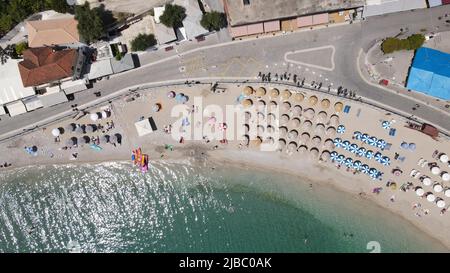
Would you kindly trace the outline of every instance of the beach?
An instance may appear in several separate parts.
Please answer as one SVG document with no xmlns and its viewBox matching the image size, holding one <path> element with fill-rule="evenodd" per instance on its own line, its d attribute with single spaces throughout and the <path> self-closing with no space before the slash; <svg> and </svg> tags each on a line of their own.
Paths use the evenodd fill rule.
<svg viewBox="0 0 450 273">
<path fill-rule="evenodd" d="M 449 166 L 438 158 L 448 151 L 448 139 L 442 136 L 434 139 L 418 131 L 405 127 L 407 121 L 390 113 L 367 106 L 361 103 L 294 87 L 287 93 L 283 87 L 269 84 L 251 87 L 251 92 L 245 85 L 221 85 L 217 92 L 207 85 L 162 88 L 131 94 L 124 98 L 94 109 L 79 119 L 69 119 L 0 144 L 1 162 L 13 164 L 2 169 L 7 172 L 33 165 L 45 165 L 49 166 L 71 164 L 69 169 L 88 163 L 127 161 L 131 162 L 132 151 L 141 148 L 142 152 L 148 154 L 150 167 L 153 163 L 179 161 L 194 162 L 198 166 L 207 167 L 214 163 L 220 166 L 233 166 L 250 170 L 270 170 L 295 176 L 305 185 L 319 186 L 347 193 L 354 199 L 370 202 L 412 224 L 440 244 L 450 249 L 450 215 L 437 206 L 438 199 L 444 201 L 447 209 L 450 199 L 444 193 L 449 186 L 448 181 L 442 181 Z M 229 105 L 244 112 L 252 106 L 279 106 L 273 116 L 263 110 L 249 113 L 256 119 L 244 122 L 247 126 L 241 126 L 229 134 L 233 127 L 231 119 L 222 120 L 216 109 L 206 107 L 213 104 L 224 110 Z M 334 143 L 336 138 L 388 157 L 390 162 L 386 165 L 373 158 L 367 158 Z M 338 163 L 332 158 L 333 152 L 376 169 L 378 175 L 370 176 L 342 162 Z M 364 143 L 355 136 L 356 131 L 385 141 L 389 148 L 380 148 Z M 146 121 L 150 116 L 158 129 L 145 128 L 145 135 L 139 136 L 135 122 Z M 203 112 L 199 119 L 184 120 L 175 109 L 180 105 L 193 115 Z M 72 128 L 71 123 L 85 125 L 81 133 Z M 261 150 L 262 145 L 277 144 L 274 150 Z M 201 99 L 203 110 L 193 106 L 195 99 Z M 214 132 L 216 139 L 204 137 L 207 130 Z M 414 169 L 421 172 L 416 178 L 409 176 Z M 431 193 L 436 199 L 429 203 L 426 197 Z M 272 128 L 277 137 L 266 136 Z M 421 196 L 417 195 L 418 186 L 425 191 Z M 439 167 L 439 173 L 433 174 L 432 167 Z M 432 185 L 425 185 L 425 178 L 430 178 Z M 176 138 L 169 130 L 179 130 Z M 259 119 L 264 119 L 263 128 L 259 127 Z M 198 137 L 196 130 L 202 126 L 203 130 Z M 383 128 L 383 122 L 389 123 L 389 128 Z M 53 134 L 55 128 L 61 128 L 58 134 Z M 269 116 L 274 117 L 273 124 L 269 122 Z M 140 170 L 136 168 L 136 174 L 143 175 Z M 390 135 L 391 129 L 395 129 L 395 135 Z M 97 119 L 91 116 L 100 112 Z M 103 137 L 113 136 L 114 141 Z M 250 132 L 256 127 L 255 136 Z M 436 184 L 441 185 L 442 189 L 435 188 Z M 82 138 L 89 135 L 89 141 Z M 89 130 L 90 124 L 96 127 Z M 184 94 L 177 98 L 175 94 Z M 76 144 L 72 139 L 77 137 Z"/>
</svg>

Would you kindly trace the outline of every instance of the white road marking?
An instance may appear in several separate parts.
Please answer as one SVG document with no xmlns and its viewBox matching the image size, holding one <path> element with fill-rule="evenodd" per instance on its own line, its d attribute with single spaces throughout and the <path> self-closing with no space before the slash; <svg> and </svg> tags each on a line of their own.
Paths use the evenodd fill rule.
<svg viewBox="0 0 450 273">
<path fill-rule="evenodd" d="M 336 51 L 334 46 L 332 45 L 327 45 L 329 46 L 324 46 L 299 50 L 292 52 L 286 52 L 284 56 L 284 60 L 291 63 L 299 64 L 323 70 L 329 71 L 333 71 L 335 68 L 334 56 Z M 311 64 L 306 63 L 293 60 L 290 60 L 288 57 L 289 55 L 294 54 L 306 52 L 309 52 L 317 50 L 326 49 L 326 48 L 330 48 L 332 49 L 331 62 L 331 67 L 327 67 Z"/>
</svg>

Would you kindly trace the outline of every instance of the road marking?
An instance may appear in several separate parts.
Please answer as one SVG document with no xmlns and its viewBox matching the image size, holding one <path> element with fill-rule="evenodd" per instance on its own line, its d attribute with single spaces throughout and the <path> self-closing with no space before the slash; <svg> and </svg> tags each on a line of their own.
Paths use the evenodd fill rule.
<svg viewBox="0 0 450 273">
<path fill-rule="evenodd" d="M 324 46 L 311 48 L 306 49 L 298 50 L 291 52 L 286 52 L 284 56 L 284 60 L 291 63 L 305 65 L 303 66 L 308 66 L 310 67 L 328 71 L 333 71 L 335 68 L 335 64 L 334 59 L 336 48 L 332 45 L 326 45 L 328 46 Z M 327 48 L 331 48 L 332 49 L 331 60 L 331 67 L 327 67 L 318 65 L 311 64 L 298 61 L 292 60 L 288 58 L 289 55 L 301 53 L 314 51 L 318 50 L 327 49 Z"/>
</svg>

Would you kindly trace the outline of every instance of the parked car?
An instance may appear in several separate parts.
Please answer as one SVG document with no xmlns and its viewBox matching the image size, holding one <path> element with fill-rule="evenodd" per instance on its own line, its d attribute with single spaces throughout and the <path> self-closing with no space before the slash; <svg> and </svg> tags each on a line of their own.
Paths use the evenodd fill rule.
<svg viewBox="0 0 450 273">
<path fill-rule="evenodd" d="M 196 37 L 197 42 L 200 42 L 205 40 L 205 36 L 201 35 L 201 36 Z"/>
<path fill-rule="evenodd" d="M 174 47 L 173 46 L 169 46 L 165 48 L 165 51 L 169 51 L 174 49 Z"/>
</svg>

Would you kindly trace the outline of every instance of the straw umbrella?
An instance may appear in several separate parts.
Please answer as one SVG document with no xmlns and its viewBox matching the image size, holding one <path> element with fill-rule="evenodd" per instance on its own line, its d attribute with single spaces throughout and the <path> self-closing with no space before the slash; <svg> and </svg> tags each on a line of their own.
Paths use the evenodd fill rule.
<svg viewBox="0 0 450 273">
<path fill-rule="evenodd" d="M 289 122 L 289 126 L 292 128 L 296 128 L 300 127 L 300 125 L 301 123 L 299 118 L 294 118 Z"/>
<path fill-rule="evenodd" d="M 312 141 L 313 145 L 317 147 L 319 146 L 321 142 L 321 138 L 318 136 L 314 136 L 312 139 Z"/>
<path fill-rule="evenodd" d="M 257 97 L 261 97 L 265 95 L 266 95 L 266 89 L 264 87 L 260 87 L 256 90 L 255 94 Z"/>
<path fill-rule="evenodd" d="M 290 132 L 289 130 L 288 139 L 290 140 L 294 140 L 298 138 L 298 131 L 296 130 L 291 130 Z"/>
<path fill-rule="evenodd" d="M 271 99 L 275 99 L 278 98 L 278 97 L 280 93 L 278 89 L 274 88 L 270 90 L 269 96 Z"/>
<path fill-rule="evenodd" d="M 305 110 L 303 116 L 307 119 L 312 120 L 314 117 L 315 113 L 314 109 L 310 108 L 309 108 Z"/>
<path fill-rule="evenodd" d="M 334 127 L 337 127 L 339 124 L 339 117 L 336 115 L 332 115 L 329 120 L 329 124 Z"/>
<path fill-rule="evenodd" d="M 251 140 L 250 145 L 253 147 L 259 147 L 261 145 L 262 141 L 261 137 L 259 136 L 258 136 L 253 140 Z"/>
<path fill-rule="evenodd" d="M 283 114 L 280 118 L 280 124 L 282 125 L 286 125 L 289 121 L 290 119 L 288 115 L 287 114 Z"/>
<path fill-rule="evenodd" d="M 295 93 L 293 97 L 295 99 L 293 100 L 299 103 L 303 101 L 304 99 L 304 95 L 301 93 Z"/>
<path fill-rule="evenodd" d="M 308 100 L 308 104 L 312 107 L 316 105 L 318 101 L 318 100 L 317 96 L 313 96 L 315 95 L 311 96 L 310 96 Z"/>
<path fill-rule="evenodd" d="M 320 123 L 318 123 L 315 127 L 315 133 L 320 136 L 323 136 L 325 132 L 325 128 L 324 124 Z"/>
<path fill-rule="evenodd" d="M 303 133 L 300 138 L 300 142 L 304 144 L 307 144 L 310 138 L 310 135 L 307 133 Z"/>
<path fill-rule="evenodd" d="M 287 89 L 286 89 L 282 91 L 281 94 L 282 99 L 287 100 L 291 97 L 292 94 L 291 91 L 290 91 Z"/>
<path fill-rule="evenodd" d="M 291 106 L 291 105 L 288 101 L 284 101 L 286 102 L 283 102 L 282 107 L 281 107 L 284 112 L 288 112 L 290 110 Z"/>
<path fill-rule="evenodd" d="M 288 148 L 286 148 L 290 151 L 295 151 L 297 148 L 297 143 L 293 141 L 292 141 L 288 144 Z"/>
<path fill-rule="evenodd" d="M 339 113 L 340 112 L 343 110 L 343 103 L 339 102 L 336 102 L 334 106 L 335 111 Z"/>
<path fill-rule="evenodd" d="M 320 111 L 317 116 L 317 121 L 321 123 L 325 123 L 327 119 L 327 113 L 324 111 Z"/>
<path fill-rule="evenodd" d="M 327 162 L 330 160 L 331 156 L 330 152 L 328 151 L 323 151 L 320 158 L 321 158 L 322 161 Z"/>
<path fill-rule="evenodd" d="M 311 129 L 312 125 L 312 122 L 309 120 L 305 120 L 303 123 L 303 127 L 302 125 L 303 130 L 307 131 Z"/>
<path fill-rule="evenodd" d="M 253 105 L 253 101 L 250 99 L 246 99 L 242 100 L 241 104 L 246 108 L 251 107 Z"/>
<path fill-rule="evenodd" d="M 300 147 L 299 145 L 298 152 L 303 153 L 307 151 L 308 149 L 309 148 L 305 145 L 301 145 Z"/>
<path fill-rule="evenodd" d="M 326 135 L 331 137 L 336 135 L 336 128 L 332 126 L 329 126 L 326 131 Z"/>
<path fill-rule="evenodd" d="M 323 99 L 321 102 L 321 107 L 324 109 L 328 109 L 330 106 L 330 100 L 326 99 Z"/>
<path fill-rule="evenodd" d="M 245 96 L 249 96 L 252 95 L 254 91 L 252 87 L 250 86 L 246 86 L 245 88 L 244 86 L 243 93 Z"/>
<path fill-rule="evenodd" d="M 331 150 L 335 148 L 333 147 L 335 147 L 332 139 L 327 139 L 326 141 L 325 139 L 324 146 L 325 148 Z"/>
<path fill-rule="evenodd" d="M 288 131 L 287 127 L 283 126 L 281 126 L 280 128 L 279 126 L 279 131 L 280 137 L 284 137 L 286 136 Z"/>
<path fill-rule="evenodd" d="M 299 105 L 295 105 L 293 108 L 293 114 L 297 116 L 300 116 L 302 114 L 302 110 L 303 110 L 301 106 Z"/>
<path fill-rule="evenodd" d="M 278 146 L 280 150 L 284 149 L 286 146 L 286 140 L 282 138 L 280 138 L 278 142 Z"/>
<path fill-rule="evenodd" d="M 313 159 L 317 159 L 319 155 L 319 150 L 316 148 L 314 147 L 310 149 L 310 158 Z"/>
</svg>

